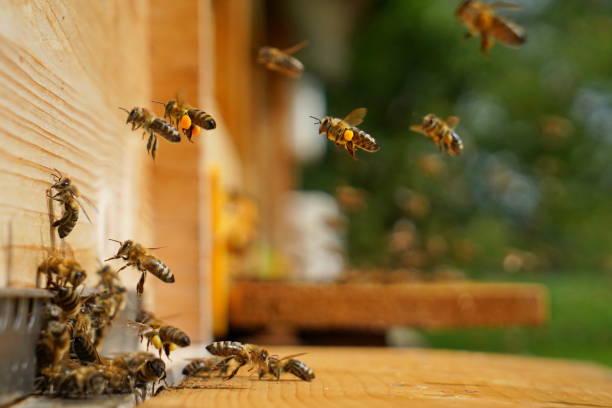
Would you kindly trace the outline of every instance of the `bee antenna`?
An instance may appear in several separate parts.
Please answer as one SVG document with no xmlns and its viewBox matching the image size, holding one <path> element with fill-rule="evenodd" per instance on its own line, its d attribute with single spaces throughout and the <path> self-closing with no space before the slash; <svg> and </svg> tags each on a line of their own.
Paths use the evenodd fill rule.
<svg viewBox="0 0 612 408">
<path fill-rule="evenodd" d="M 116 242 L 120 244 L 122 244 L 122 242 L 118 240 L 110 238 L 108 239 L 111 241 L 112 241 Z"/>
<path fill-rule="evenodd" d="M 129 114 L 131 112 L 125 108 L 121 107 L 118 107 L 119 109 L 124 111 Z"/>
<path fill-rule="evenodd" d="M 308 116 L 311 117 L 313 119 L 314 119 L 318 122 L 315 122 L 315 124 L 319 124 L 321 123 L 321 119 L 318 118 L 313 116 Z"/>
<path fill-rule="evenodd" d="M 152 100 L 153 103 L 162 104 L 160 105 L 165 105 L 165 103 L 163 102 Z"/>
</svg>

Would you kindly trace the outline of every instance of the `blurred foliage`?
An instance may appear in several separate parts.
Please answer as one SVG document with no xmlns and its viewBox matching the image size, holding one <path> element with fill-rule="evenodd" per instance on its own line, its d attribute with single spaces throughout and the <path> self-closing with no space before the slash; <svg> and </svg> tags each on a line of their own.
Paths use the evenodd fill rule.
<svg viewBox="0 0 612 408">
<path fill-rule="evenodd" d="M 389 237 L 395 225 L 408 219 L 418 232 L 417 249 L 425 253 L 427 269 L 449 264 L 470 271 L 505 268 L 509 271 L 582 268 L 599 270 L 612 266 L 608 252 L 612 245 L 612 159 L 612 2 L 589 0 L 533 0 L 520 2 L 523 10 L 502 13 L 528 30 L 528 44 L 517 50 L 497 44 L 487 57 L 480 54 L 478 39 L 465 39 L 465 27 L 453 16 L 457 2 L 446 0 L 418 1 L 370 1 L 353 24 L 347 75 L 340 80 L 327 78 L 328 114 L 341 118 L 355 107 L 366 106 L 370 111 L 361 127 L 376 138 L 383 148 L 376 154 L 360 152 L 358 162 L 331 144 L 323 160 L 304 167 L 302 188 L 333 192 L 341 184 L 368 191 L 367 207 L 349 215 L 349 259 L 353 265 L 402 266 L 402 260 L 389 252 Z M 457 129 L 465 143 L 465 153 L 458 157 L 443 156 L 428 139 L 407 129 L 431 111 L 441 117 L 456 115 L 462 120 Z"/>
</svg>

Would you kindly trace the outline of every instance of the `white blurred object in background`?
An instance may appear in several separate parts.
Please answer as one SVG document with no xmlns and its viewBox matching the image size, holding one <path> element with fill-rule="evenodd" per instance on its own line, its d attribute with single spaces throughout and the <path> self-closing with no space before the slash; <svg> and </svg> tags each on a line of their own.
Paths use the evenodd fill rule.
<svg viewBox="0 0 612 408">
<path fill-rule="evenodd" d="M 310 191 L 297 191 L 292 193 L 287 201 L 286 222 L 290 235 L 285 248 L 287 255 L 291 258 L 295 271 L 295 277 L 300 280 L 322 282 L 335 281 L 343 271 L 345 266 L 344 257 L 345 250 L 344 229 L 344 218 L 334 197 L 324 192 Z"/>
</svg>

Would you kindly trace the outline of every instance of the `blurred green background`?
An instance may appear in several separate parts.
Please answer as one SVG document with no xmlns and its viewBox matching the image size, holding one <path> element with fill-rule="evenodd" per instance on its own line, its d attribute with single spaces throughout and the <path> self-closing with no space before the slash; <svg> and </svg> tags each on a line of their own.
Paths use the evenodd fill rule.
<svg viewBox="0 0 612 408">
<path fill-rule="evenodd" d="M 374 154 L 360 152 L 358 162 L 330 144 L 323 159 L 304 166 L 300 187 L 335 194 L 338 185 L 364 189 L 368 203 L 362 210 L 348 213 L 348 257 L 352 267 L 416 268 L 433 277 L 439 269 L 452 268 L 470 279 L 541 282 L 551 291 L 551 322 L 537 329 L 457 330 L 425 333 L 429 345 L 438 347 L 511 352 L 596 360 L 612 365 L 612 232 L 612 2 L 589 0 L 533 0 L 519 2 L 523 9 L 500 13 L 527 28 L 528 42 L 518 50 L 496 44 L 488 56 L 480 54 L 478 39 L 465 39 L 466 28 L 453 16 L 458 2 L 450 0 L 418 1 L 335 1 L 335 14 L 324 1 L 287 7 L 304 33 L 314 38 L 304 59 L 311 75 L 320 79 L 325 86 L 328 114 L 341 118 L 356 107 L 367 106 L 369 113 L 361 127 L 379 140 L 382 150 Z M 430 140 L 407 129 L 430 111 L 443 118 L 454 114 L 462 118 L 457 130 L 464 142 L 464 154 L 456 158 L 440 154 Z M 332 70 L 314 52 L 337 27 L 345 27 L 338 65 Z M 305 20 L 318 14 L 320 30 L 329 30 L 316 37 Z"/>
</svg>

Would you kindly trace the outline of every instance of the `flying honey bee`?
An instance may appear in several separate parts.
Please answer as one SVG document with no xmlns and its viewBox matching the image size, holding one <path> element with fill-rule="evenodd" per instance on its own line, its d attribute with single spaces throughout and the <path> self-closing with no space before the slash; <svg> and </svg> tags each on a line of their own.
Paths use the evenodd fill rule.
<svg viewBox="0 0 612 408">
<path fill-rule="evenodd" d="M 286 49 L 282 50 L 274 47 L 266 46 L 260 48 L 258 54 L 257 62 L 264 65 L 267 69 L 278 72 L 290 78 L 298 78 L 302 76 L 304 69 L 303 64 L 297 59 L 290 55 L 297 52 L 307 45 L 307 41 L 303 41 Z"/>
<path fill-rule="evenodd" d="M 349 113 L 344 119 L 340 119 L 329 116 L 320 119 L 310 116 L 316 120 L 319 125 L 319 134 L 326 134 L 328 139 L 334 142 L 338 146 L 343 145 L 350 155 L 355 159 L 356 157 L 356 147 L 368 152 L 375 152 L 381 149 L 374 138 L 356 126 L 362 123 L 367 112 L 367 108 L 357 108 Z"/>
<path fill-rule="evenodd" d="M 174 126 L 159 118 L 154 117 L 152 113 L 145 108 L 135 107 L 130 111 L 121 107 L 119 109 L 123 110 L 129 114 L 126 121 L 127 124 L 132 124 L 132 130 L 143 128 L 144 132 L 143 135 L 148 133 L 147 152 L 151 154 L 152 158 L 155 159 L 156 155 L 158 139 L 157 141 L 157 134 L 172 143 L 177 143 L 181 141 L 180 133 Z"/>
<path fill-rule="evenodd" d="M 311 368 L 304 363 L 293 358 L 305 354 L 303 353 L 297 353 L 299 354 L 290 355 L 279 359 L 278 357 L 273 355 L 268 357 L 266 368 L 259 371 L 259 378 L 261 378 L 268 374 L 274 376 L 276 380 L 279 380 L 281 373 L 285 372 L 290 373 L 299 378 L 305 381 L 310 381 L 315 378 L 315 375 Z"/>
<path fill-rule="evenodd" d="M 481 39 L 481 50 L 484 54 L 491 49 L 496 39 L 502 43 L 511 46 L 519 46 L 526 42 L 526 34 L 523 28 L 516 24 L 497 15 L 495 9 L 501 8 L 514 9 L 520 8 L 516 4 L 503 1 L 498 1 L 488 4 L 478 0 L 463 0 L 457 9 L 455 14 L 468 28 L 467 36 L 475 36 L 480 35 Z"/>
<path fill-rule="evenodd" d="M 459 118 L 455 116 L 447 118 L 446 122 L 433 114 L 428 114 L 423 119 L 422 123 L 419 125 L 414 125 L 410 127 L 410 130 L 423 134 L 431 138 L 436 145 L 443 151 L 451 155 L 460 155 L 463 149 L 463 143 L 461 139 L 454 129 L 459 124 Z"/>
<path fill-rule="evenodd" d="M 138 334 L 142 341 L 145 337 L 147 340 L 147 350 L 151 344 L 159 351 L 159 356 L 161 357 L 163 351 L 168 358 L 171 352 L 175 350 L 178 347 L 188 347 L 191 343 L 189 336 L 179 328 L 161 323 L 155 326 L 136 322 L 128 322 L 128 325 L 138 329 Z"/>
<path fill-rule="evenodd" d="M 69 235 L 74 228 L 79 218 L 79 212 L 80 208 L 91 223 L 91 219 L 79 201 L 80 193 L 77 187 L 74 185 L 69 177 L 63 176 L 59 170 L 55 169 L 58 174 L 50 173 L 54 179 L 54 183 L 47 192 L 48 197 L 60 203 L 64 206 L 62 217 L 52 222 L 52 227 L 57 227 L 59 237 L 62 239 Z M 55 194 L 51 195 L 51 191 L 55 191 Z"/>
<path fill-rule="evenodd" d="M 268 356 L 268 351 L 258 346 L 251 344 L 243 344 L 239 342 L 227 341 L 222 341 L 218 342 L 214 342 L 206 346 L 206 350 L 214 356 L 227 357 L 219 364 L 227 364 L 231 360 L 235 360 L 238 364 L 226 379 L 227 380 L 233 378 L 241 367 L 248 363 L 260 370 L 265 369 L 266 367 Z"/>
<path fill-rule="evenodd" d="M 144 290 L 144 285 L 147 272 L 152 274 L 162 281 L 168 283 L 172 283 L 176 281 L 170 269 L 157 258 L 147 253 L 147 249 L 131 240 L 127 240 L 123 242 L 113 239 L 109 240 L 119 243 L 120 247 L 116 255 L 105 260 L 104 262 L 115 259 L 122 259 L 128 262 L 116 272 L 117 273 L 130 266 L 136 267 L 142 274 L 137 286 L 137 294 L 141 296 Z"/>
<path fill-rule="evenodd" d="M 199 109 L 194 108 L 187 103 L 183 101 L 177 96 L 176 100 L 171 100 L 164 104 L 163 102 L 155 101 L 152 102 L 164 105 L 164 118 L 167 118 L 170 122 L 175 124 L 178 129 L 182 130 L 190 142 L 192 142 L 192 137 L 198 136 L 201 132 L 201 128 L 208 130 L 212 130 L 216 128 L 216 122 L 213 116 Z"/>
</svg>

